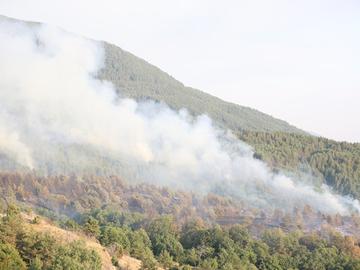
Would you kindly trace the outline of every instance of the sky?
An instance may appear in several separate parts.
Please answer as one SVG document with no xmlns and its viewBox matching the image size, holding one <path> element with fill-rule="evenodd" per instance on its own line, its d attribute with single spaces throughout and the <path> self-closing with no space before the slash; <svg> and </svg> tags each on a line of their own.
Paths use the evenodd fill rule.
<svg viewBox="0 0 360 270">
<path fill-rule="evenodd" d="M 305 0 L 299 1 L 261 0 L 183 0 L 179 1 L 159 0 L 134 0 L 130 1 L 116 0 L 0 0 L 0 14 L 21 19 L 44 22 L 84 36 L 113 43 L 157 66 L 185 84 L 199 89 L 229 101 L 254 108 L 286 121 L 309 132 L 333 139 L 360 143 L 360 0 Z"/>
</svg>

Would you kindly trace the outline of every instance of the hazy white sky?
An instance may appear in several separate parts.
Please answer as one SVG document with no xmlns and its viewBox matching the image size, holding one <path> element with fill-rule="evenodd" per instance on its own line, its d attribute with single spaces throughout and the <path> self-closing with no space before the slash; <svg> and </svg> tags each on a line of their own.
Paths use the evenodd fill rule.
<svg viewBox="0 0 360 270">
<path fill-rule="evenodd" d="M 71 0 L 0 0 L 0 14 L 23 19 L 46 22 L 85 36 L 112 42 L 158 66 L 187 85 L 195 87 L 229 101 L 255 108 L 287 121 L 305 130 L 334 139 L 360 142 L 360 0 L 313 0 L 291 1 L 225 0 L 221 1 L 209 0 L 180 0 L 176 1 L 162 0 Z"/>
</svg>

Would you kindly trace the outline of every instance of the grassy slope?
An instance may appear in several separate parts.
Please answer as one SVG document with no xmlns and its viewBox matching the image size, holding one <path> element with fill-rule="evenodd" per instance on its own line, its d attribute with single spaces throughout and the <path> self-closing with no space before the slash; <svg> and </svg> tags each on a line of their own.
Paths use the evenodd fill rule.
<svg viewBox="0 0 360 270">
<path fill-rule="evenodd" d="M 102 270 L 116 270 L 111 261 L 111 256 L 106 249 L 93 238 L 90 238 L 82 234 L 62 229 L 56 226 L 50 222 L 43 218 L 41 218 L 39 224 L 33 224 L 31 221 L 34 219 L 35 215 L 31 214 L 27 214 L 23 213 L 22 215 L 25 221 L 28 228 L 36 232 L 47 233 L 54 237 L 62 243 L 67 243 L 80 240 L 84 242 L 87 248 L 95 250 L 101 258 L 102 262 Z M 132 270 L 137 270 L 141 268 L 141 262 L 136 259 L 126 255 L 118 260 L 120 266 L 125 269 Z"/>
</svg>

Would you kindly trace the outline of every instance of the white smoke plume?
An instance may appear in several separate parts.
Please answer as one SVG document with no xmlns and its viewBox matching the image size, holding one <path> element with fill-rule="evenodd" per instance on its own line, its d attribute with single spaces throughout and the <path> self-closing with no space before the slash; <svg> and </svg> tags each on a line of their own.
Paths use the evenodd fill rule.
<svg viewBox="0 0 360 270">
<path fill-rule="evenodd" d="M 28 167 L 32 169 L 33 167 L 31 155 L 30 150 L 26 145 L 19 140 L 19 136 L 17 132 L 8 128 L 8 127 L 3 120 L 4 119 L 0 119 L 0 149 L 6 154 L 18 161 L 22 165 Z"/>
<path fill-rule="evenodd" d="M 14 158 L 18 163 L 36 169 L 57 143 L 66 146 L 83 145 L 95 148 L 122 162 L 131 173 L 131 177 L 144 181 L 202 192 L 217 191 L 262 206 L 271 206 L 275 205 L 291 207 L 307 204 L 324 213 L 339 213 L 345 215 L 360 210 L 358 201 L 335 194 L 326 186 L 318 188 L 295 181 L 283 175 L 272 173 L 264 163 L 253 158 L 252 149 L 234 138 L 230 133 L 215 128 L 207 115 L 193 118 L 184 110 L 176 112 L 163 105 L 150 102 L 138 103 L 134 100 L 118 98 L 111 84 L 96 79 L 96 73 L 103 65 L 103 49 L 101 43 L 87 40 L 47 26 L 30 25 L 0 19 L 0 151 Z M 69 162 L 81 162 L 75 158 Z"/>
</svg>

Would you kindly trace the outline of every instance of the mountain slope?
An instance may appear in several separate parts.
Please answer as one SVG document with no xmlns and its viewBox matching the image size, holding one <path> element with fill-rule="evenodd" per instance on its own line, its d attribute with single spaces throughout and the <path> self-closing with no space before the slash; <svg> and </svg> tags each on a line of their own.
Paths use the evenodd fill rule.
<svg viewBox="0 0 360 270">
<path fill-rule="evenodd" d="M 228 128 L 235 131 L 244 130 L 270 132 L 280 131 L 289 133 L 306 134 L 305 132 L 291 125 L 284 121 L 250 108 L 230 103 L 196 89 L 186 86 L 158 68 L 116 46 L 104 42 L 105 54 L 105 65 L 99 74 L 100 78 L 112 82 L 116 87 L 120 95 L 138 100 L 150 99 L 163 102 L 176 110 L 185 108 L 195 115 L 206 114 L 212 118 L 215 122 L 224 128 Z"/>
<path fill-rule="evenodd" d="M 31 213 L 30 214 L 22 213 L 22 216 L 25 222 L 23 223 L 31 230 L 38 233 L 43 233 L 53 236 L 58 241 L 63 244 L 64 244 L 76 241 L 81 241 L 84 246 L 89 249 L 97 252 L 101 259 L 102 264 L 101 270 L 116 270 L 111 261 L 111 257 L 104 247 L 97 242 L 95 240 L 85 236 L 86 235 L 81 235 L 74 232 L 65 230 L 58 227 L 53 224 L 42 218 L 41 219 L 37 216 Z M 32 222 L 36 218 L 38 222 Z"/>
</svg>

